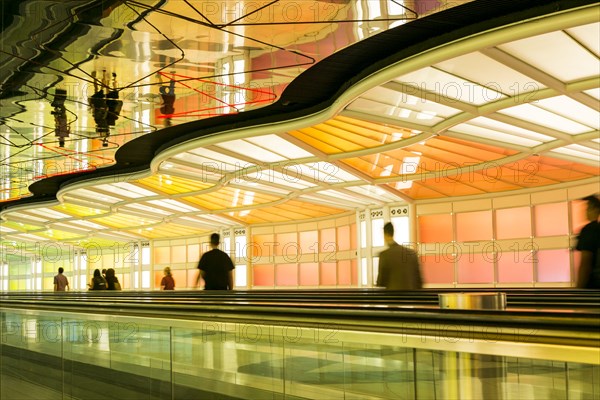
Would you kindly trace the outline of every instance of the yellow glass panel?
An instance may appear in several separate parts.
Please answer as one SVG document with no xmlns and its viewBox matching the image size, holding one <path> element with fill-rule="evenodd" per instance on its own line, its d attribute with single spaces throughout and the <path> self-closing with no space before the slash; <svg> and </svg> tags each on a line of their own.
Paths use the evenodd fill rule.
<svg viewBox="0 0 600 400">
<path fill-rule="evenodd" d="M 193 192 L 194 191 L 206 189 L 214 185 L 202 181 L 201 179 L 195 180 L 175 176 L 160 174 L 159 174 L 142 179 L 136 182 L 141 186 L 156 191 L 167 194 L 173 194 Z"/>
<path fill-rule="evenodd" d="M 167 264 L 171 263 L 171 248 L 169 247 L 155 247 L 154 250 L 154 264 Z"/>
<path fill-rule="evenodd" d="M 55 211 L 63 212 L 73 216 L 83 217 L 88 216 L 102 214 L 107 212 L 104 210 L 72 204 L 67 202 L 63 204 L 52 207 Z"/>
<path fill-rule="evenodd" d="M 280 200 L 280 197 L 257 193 L 250 190 L 242 190 L 234 188 L 225 187 L 220 189 L 217 191 L 197 196 L 182 198 L 204 209 L 214 210 L 223 209 L 229 210 L 250 205 L 263 204 Z"/>
<path fill-rule="evenodd" d="M 134 226 L 139 226 L 150 225 L 160 221 L 149 218 L 144 218 L 136 216 L 119 213 L 114 215 L 92 219 L 90 220 L 93 222 L 115 228 L 124 228 Z"/>
</svg>

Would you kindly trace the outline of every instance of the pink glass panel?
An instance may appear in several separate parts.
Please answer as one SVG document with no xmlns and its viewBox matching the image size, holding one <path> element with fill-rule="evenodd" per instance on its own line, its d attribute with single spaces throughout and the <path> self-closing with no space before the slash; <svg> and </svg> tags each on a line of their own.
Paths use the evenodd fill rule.
<svg viewBox="0 0 600 400">
<path fill-rule="evenodd" d="M 261 265 L 255 265 L 253 268 L 253 282 L 254 286 L 274 286 L 275 281 L 274 274 L 274 266 L 271 264 L 265 264 Z"/>
<path fill-rule="evenodd" d="M 424 283 L 435 284 L 452 284 L 454 281 L 454 263 L 446 257 L 439 255 L 429 255 L 421 257 L 421 271 Z"/>
<path fill-rule="evenodd" d="M 444 242 L 448 242 L 452 241 L 453 234 L 452 221 L 452 215 L 448 214 L 439 214 L 435 215 L 426 215 L 418 217 L 419 241 L 423 243 Z"/>
<path fill-rule="evenodd" d="M 320 231 L 320 251 L 325 253 L 329 253 L 337 251 L 336 232 L 336 228 L 330 228 L 328 229 L 324 229 Z"/>
<path fill-rule="evenodd" d="M 580 267 L 581 257 L 581 252 L 579 251 L 573 251 L 574 272 L 576 278 L 577 277 L 578 277 Z"/>
<path fill-rule="evenodd" d="M 341 285 L 350 285 L 351 283 L 351 268 L 352 268 L 350 260 L 340 260 L 342 261 L 338 261 L 338 284 Z"/>
<path fill-rule="evenodd" d="M 321 263 L 320 274 L 320 285 L 337 285 L 337 263 L 331 262 L 323 263 Z"/>
<path fill-rule="evenodd" d="M 350 224 L 350 248 L 353 249 L 357 249 L 357 226 L 356 224 L 352 224 L 351 226 Z"/>
<path fill-rule="evenodd" d="M 277 271 L 276 275 L 277 285 L 280 286 L 294 286 L 298 285 L 298 268 L 297 264 L 279 264 L 275 266 Z"/>
<path fill-rule="evenodd" d="M 587 224 L 588 222 L 586 214 L 587 202 L 578 200 L 580 201 L 575 201 L 571 202 L 572 222 L 572 232 L 576 234 L 580 232 L 581 228 Z"/>
<path fill-rule="evenodd" d="M 310 254 L 314 254 L 318 252 L 318 231 L 307 231 L 299 233 L 300 243 L 301 250 L 303 255 Z"/>
<path fill-rule="evenodd" d="M 341 226 L 337 228 L 337 242 L 338 250 L 343 251 L 349 250 L 351 249 L 350 244 L 350 228 L 347 224 L 346 226 Z"/>
<path fill-rule="evenodd" d="M 488 240 L 492 240 L 492 215 L 491 210 L 461 213 L 456 214 L 457 234 L 457 241 L 462 242 L 469 241 Z"/>
<path fill-rule="evenodd" d="M 300 285 L 315 286 L 319 284 L 319 278 L 318 267 L 319 267 L 318 263 L 303 263 L 299 265 L 300 267 Z"/>
<path fill-rule="evenodd" d="M 187 250 L 186 246 L 174 246 L 170 249 L 172 250 L 171 255 L 171 263 L 185 263 L 187 260 Z"/>
<path fill-rule="evenodd" d="M 291 233 L 276 234 L 275 255 L 280 256 L 284 255 L 290 258 L 297 258 L 299 252 L 300 252 L 297 232 Z"/>
<path fill-rule="evenodd" d="M 273 255 L 273 249 L 275 242 L 274 235 L 271 234 L 267 235 L 256 235 L 252 236 L 252 245 L 253 257 L 269 257 Z"/>
<path fill-rule="evenodd" d="M 200 258 L 200 245 L 198 244 L 192 244 L 187 246 L 187 256 L 188 262 L 198 262 Z"/>
<path fill-rule="evenodd" d="M 541 250 L 537 252 L 537 258 L 538 262 L 537 269 L 537 282 L 570 282 L 570 264 L 569 249 L 555 249 L 553 250 Z"/>
<path fill-rule="evenodd" d="M 498 261 L 498 281 L 501 283 L 518 283 L 533 282 L 533 257 L 531 252 L 527 251 L 523 251 L 521 252 L 503 252 Z"/>
<path fill-rule="evenodd" d="M 546 204 L 534 206 L 535 224 L 535 236 L 539 237 L 546 236 L 568 235 L 568 209 L 566 201 L 565 203 L 558 203 Z"/>
<path fill-rule="evenodd" d="M 496 215 L 496 221 L 497 239 L 527 238 L 532 236 L 531 223 L 531 212 L 530 207 L 521 207 L 519 208 L 500 209 L 495 211 Z"/>
<path fill-rule="evenodd" d="M 486 260 L 483 254 L 470 254 L 464 253 L 457 262 L 458 274 L 458 283 L 494 283 L 494 267 L 489 255 Z"/>
<path fill-rule="evenodd" d="M 157 264 L 167 264 L 171 262 L 171 248 L 169 247 L 155 247 L 154 250 L 154 263 Z"/>
</svg>

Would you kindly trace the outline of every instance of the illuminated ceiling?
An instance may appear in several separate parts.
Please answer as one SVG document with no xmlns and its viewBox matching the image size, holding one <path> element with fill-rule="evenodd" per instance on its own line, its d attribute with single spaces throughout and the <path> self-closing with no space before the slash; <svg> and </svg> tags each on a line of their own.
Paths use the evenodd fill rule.
<svg viewBox="0 0 600 400">
<path fill-rule="evenodd" d="M 12 91 L 28 92 L 17 101 L 4 90 L 2 101 L 4 169 L 3 199 L 7 201 L 0 230 L 3 240 L 26 241 L 139 240 L 200 235 L 224 227 L 297 222 L 347 213 L 370 206 L 552 187 L 569 182 L 597 182 L 600 154 L 599 7 L 591 2 L 570 2 L 571 10 L 546 16 L 542 25 L 535 17 L 556 9 L 512 11 L 531 22 L 496 21 L 487 1 L 478 1 L 392 28 L 413 15 L 394 2 L 309 2 L 299 12 L 308 19 L 296 23 L 261 25 L 274 19 L 245 18 L 256 25 L 245 25 L 231 16 L 216 23 L 217 12 L 197 2 L 176 1 L 151 3 L 118 2 L 74 42 L 30 71 L 28 83 Z M 71 88 L 91 83 L 92 70 L 117 73 L 123 110 L 105 148 L 96 135 L 87 104 L 88 89 L 81 98 L 69 93 L 65 106 L 74 113 L 69 139 L 59 148 L 53 133 L 50 100 L 56 87 Z M 177 98 L 172 111 L 165 115 L 158 89 L 172 79 Z M 318 7 L 329 11 L 326 23 L 314 23 Z M 55 23 L 43 28 L 56 38 L 64 28 Z M 36 48 L 51 49 L 38 35 L 30 35 Z M 72 178 L 61 173 L 97 169 Z M 59 205 L 43 192 L 58 192 Z M 7 82 L 20 78 L 16 73 L 2 78 Z M 418 11 L 423 4 L 404 4 Z M 495 22 L 482 23 L 482 13 Z M 448 30 L 448 18 L 457 26 Z"/>
</svg>

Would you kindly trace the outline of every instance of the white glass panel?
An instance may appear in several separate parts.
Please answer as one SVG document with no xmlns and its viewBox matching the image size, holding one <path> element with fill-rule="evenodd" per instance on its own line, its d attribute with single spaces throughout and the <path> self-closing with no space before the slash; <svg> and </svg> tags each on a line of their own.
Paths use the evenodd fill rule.
<svg viewBox="0 0 600 400">
<path fill-rule="evenodd" d="M 117 187 L 126 191 L 122 193 L 130 193 L 129 196 L 132 197 L 131 193 L 135 193 L 142 196 L 151 196 L 155 195 L 155 193 L 151 191 L 129 183 L 123 182 L 119 182 L 111 185 L 110 186 L 113 191 L 115 187 Z"/>
<path fill-rule="evenodd" d="M 142 288 L 145 289 L 149 289 L 150 287 L 150 271 L 142 271 Z"/>
<path fill-rule="evenodd" d="M 134 289 L 138 289 L 139 287 L 139 273 L 140 272 L 136 271 L 134 273 Z"/>
<path fill-rule="evenodd" d="M 247 261 L 248 255 L 246 254 L 248 249 L 246 247 L 247 242 L 245 234 L 243 235 L 236 235 L 235 237 L 236 255 L 236 259 L 241 260 Z"/>
<path fill-rule="evenodd" d="M 152 200 L 147 202 L 153 204 L 160 206 L 164 208 L 171 209 L 180 212 L 187 212 L 200 211 L 193 207 L 183 203 L 179 201 L 167 199 L 168 200 Z"/>
<path fill-rule="evenodd" d="M 313 187 L 317 185 L 308 182 L 301 179 L 302 175 L 294 175 L 294 172 L 290 171 L 287 171 L 286 174 L 274 173 L 270 171 L 261 171 L 247 174 L 248 185 L 252 184 L 252 181 L 259 181 L 268 182 L 284 186 L 285 187 L 298 188 L 303 189 L 301 188 Z"/>
<path fill-rule="evenodd" d="M 56 219 L 71 218 L 71 216 L 67 214 L 61 213 L 51 209 L 47 208 L 39 208 L 37 209 L 26 210 L 29 213 L 46 217 L 48 219 Z"/>
<path fill-rule="evenodd" d="M 568 155 L 580 158 L 592 160 L 598 162 L 600 158 L 600 153 L 596 152 L 594 155 L 586 151 L 581 151 L 577 149 L 572 148 L 572 146 L 563 147 L 551 151 L 554 152 Z"/>
<path fill-rule="evenodd" d="M 276 135 L 271 134 L 263 136 L 248 138 L 247 141 L 262 147 L 269 149 L 278 154 L 288 159 L 293 159 L 297 158 L 310 157 L 314 156 L 313 154 Z"/>
<path fill-rule="evenodd" d="M 237 265 L 235 266 L 234 275 L 234 285 L 238 287 L 243 287 L 247 286 L 247 266 L 245 265 Z"/>
<path fill-rule="evenodd" d="M 265 162 L 270 162 L 285 161 L 285 158 L 266 149 L 255 145 L 244 140 L 240 139 L 217 144 L 215 146 L 235 152 L 239 154 L 247 156 L 255 160 L 259 160 Z"/>
<path fill-rule="evenodd" d="M 475 82 L 496 92 L 500 92 L 508 96 L 513 96 L 524 93 L 536 91 L 545 88 L 545 86 L 525 75 L 518 72 L 499 62 L 480 53 L 474 52 L 436 64 L 435 67 L 455 75 L 460 76 L 470 81 Z M 480 89 L 471 84 L 467 83 L 464 87 L 465 90 L 470 90 L 475 91 Z M 474 98 L 472 93 L 470 97 Z"/>
<path fill-rule="evenodd" d="M 347 201 L 360 204 L 364 204 L 365 200 L 362 196 L 352 196 L 351 194 L 334 190 L 324 190 L 319 192 L 319 194 L 326 195 L 331 197 L 334 199 L 344 200 Z"/>
<path fill-rule="evenodd" d="M 406 92 L 397 91 L 387 87 L 378 86 L 361 95 L 360 98 L 368 100 L 378 104 L 382 104 L 405 110 L 398 113 L 402 116 L 410 110 L 418 112 L 424 110 L 430 111 L 441 117 L 446 117 L 458 114 L 461 110 L 417 97 L 412 94 L 416 94 L 416 88 L 408 86 L 404 88 Z M 401 84 L 402 82 L 397 82 Z"/>
<path fill-rule="evenodd" d="M 120 209 L 125 209 L 129 208 L 137 210 L 145 211 L 153 214 L 166 215 L 170 215 L 173 213 L 168 211 L 152 207 L 151 207 L 141 204 L 137 203 L 139 204 L 129 204 L 123 207 L 120 207 Z"/>
<path fill-rule="evenodd" d="M 107 194 L 102 194 L 86 189 L 78 189 L 68 194 L 75 196 L 77 196 L 91 199 L 95 201 L 99 201 L 109 203 L 115 203 L 123 200 L 123 199 L 106 195 Z"/>
<path fill-rule="evenodd" d="M 521 105 L 509 108 L 499 111 L 501 113 L 511 116 L 543 126 L 558 130 L 570 134 L 577 134 L 590 131 L 590 128 L 568 119 L 537 107 L 530 104 Z"/>
<path fill-rule="evenodd" d="M 512 42 L 498 46 L 502 50 L 507 52 L 564 82 L 568 82 L 589 77 L 593 77 L 598 75 L 598 61 L 596 57 L 562 31 L 557 31 Z"/>
<path fill-rule="evenodd" d="M 383 233 L 383 229 L 384 223 L 383 219 L 378 218 L 380 219 L 373 219 L 371 222 L 372 230 L 371 235 L 372 233 L 372 246 L 375 247 L 380 247 L 385 245 Z"/>
<path fill-rule="evenodd" d="M 97 224 L 86 220 L 79 220 L 75 221 L 72 221 L 69 223 L 79 225 L 94 229 L 106 229 L 106 227 L 102 225 Z"/>
<path fill-rule="evenodd" d="M 444 119 L 436 116 L 433 111 L 427 111 L 428 113 L 421 111 L 414 111 L 407 108 L 403 108 L 382 104 L 378 102 L 362 98 L 359 98 L 350 104 L 347 109 L 351 111 L 356 111 L 372 115 L 389 117 L 398 120 L 400 124 L 404 122 L 414 124 L 420 126 L 433 126 L 442 121 Z"/>
<path fill-rule="evenodd" d="M 396 81 L 421 89 L 438 94 L 451 100 L 471 104 L 479 105 L 499 100 L 507 96 L 505 96 L 497 90 L 503 88 L 493 85 L 489 85 L 485 87 L 466 80 L 458 76 L 431 67 L 427 67 L 422 69 L 402 76 L 396 79 Z"/>
<path fill-rule="evenodd" d="M 0 226 L 0 231 L 1 233 L 5 233 L 18 232 L 14 229 L 10 228 L 4 226 L 3 227 L 1 223 Z"/>
<path fill-rule="evenodd" d="M 469 121 L 470 126 L 471 125 L 484 127 L 496 131 L 526 138 L 536 141 L 545 142 L 556 140 L 553 137 L 545 135 L 529 130 L 525 129 L 489 118 L 483 117 L 478 117 Z"/>
<path fill-rule="evenodd" d="M 599 100 L 600 100 L 600 88 L 594 88 L 596 89 L 592 89 L 584 91 L 584 93 L 585 93 Z"/>
<path fill-rule="evenodd" d="M 378 187 L 369 185 L 369 186 L 348 187 L 347 190 L 354 191 L 361 194 L 377 199 L 381 201 L 392 202 L 396 202 L 402 200 L 401 198 L 390 193 Z"/>
<path fill-rule="evenodd" d="M 591 51 L 598 56 L 600 53 L 600 23 L 594 23 L 586 25 L 571 28 L 566 30 L 568 34 L 572 36 L 578 41 L 583 44 Z"/>
<path fill-rule="evenodd" d="M 28 214 L 18 213 L 11 213 L 10 215 L 13 217 L 28 221 L 34 222 L 44 222 L 48 221 L 48 218 L 44 218 L 36 217 L 33 216 Z M 27 210 L 30 211 L 36 211 L 34 210 Z"/>
<path fill-rule="evenodd" d="M 360 234 L 361 242 L 361 248 L 366 248 L 367 246 L 367 228 L 366 221 L 361 221 L 360 224 L 360 228 L 361 236 Z"/>
<path fill-rule="evenodd" d="M 368 278 L 367 269 L 367 260 L 366 258 L 362 258 L 361 261 L 361 284 L 363 285 L 367 285 L 367 276 Z"/>
<path fill-rule="evenodd" d="M 251 163 L 223 154 L 219 152 L 204 148 L 198 148 L 189 152 L 177 155 L 173 158 L 180 159 L 197 164 L 205 169 L 209 168 L 218 170 L 222 173 L 224 171 L 230 171 L 241 168 L 239 166 L 252 165 Z"/>
<path fill-rule="evenodd" d="M 79 275 L 79 288 L 83 290 L 87 289 L 88 288 L 87 283 L 86 276 L 84 275 Z"/>
<path fill-rule="evenodd" d="M 559 96 L 541 100 L 539 100 L 535 105 L 578 122 L 586 125 L 595 129 L 600 129 L 600 116 L 598 112 L 566 96 Z M 600 64 L 599 66 L 599 73 L 600 71 Z"/>
<path fill-rule="evenodd" d="M 150 263 L 150 253 L 151 255 L 150 248 L 147 246 L 143 246 L 142 249 L 142 264 L 145 265 L 149 265 Z"/>
<path fill-rule="evenodd" d="M 503 133 L 488 129 L 467 124 L 459 124 L 450 130 L 454 132 L 458 132 L 478 137 L 490 139 L 512 144 L 514 144 L 531 147 L 541 144 L 541 142 L 516 136 Z"/>
<path fill-rule="evenodd" d="M 408 245 L 410 242 L 410 234 L 409 219 L 406 215 L 401 217 L 392 217 L 391 221 L 394 227 L 394 239 L 397 243 L 402 244 Z"/>
</svg>

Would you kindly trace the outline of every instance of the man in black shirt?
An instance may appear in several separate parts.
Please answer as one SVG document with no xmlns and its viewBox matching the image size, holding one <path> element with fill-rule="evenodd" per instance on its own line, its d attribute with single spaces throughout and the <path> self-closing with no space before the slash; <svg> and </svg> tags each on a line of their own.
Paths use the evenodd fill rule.
<svg viewBox="0 0 600 400">
<path fill-rule="evenodd" d="M 581 252 L 581 257 L 577 285 L 578 288 L 600 288 L 600 260 L 598 259 L 600 250 L 600 224 L 598 221 L 600 214 L 600 200 L 595 194 L 584 198 L 587 202 L 587 208 L 586 212 L 589 223 L 583 227 L 578 237 L 576 249 Z"/>
<path fill-rule="evenodd" d="M 198 286 L 201 276 L 205 282 L 205 290 L 233 290 L 233 272 L 234 266 L 230 257 L 218 248 L 220 241 L 220 237 L 218 233 L 213 233 L 210 238 L 212 250 L 203 254 L 198 265 L 200 272 L 197 279 L 196 286 Z"/>
</svg>

